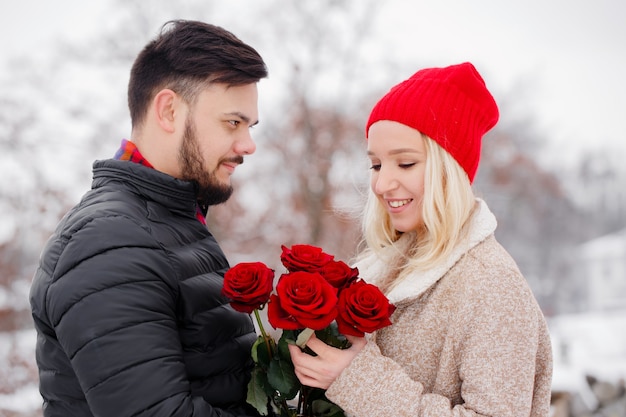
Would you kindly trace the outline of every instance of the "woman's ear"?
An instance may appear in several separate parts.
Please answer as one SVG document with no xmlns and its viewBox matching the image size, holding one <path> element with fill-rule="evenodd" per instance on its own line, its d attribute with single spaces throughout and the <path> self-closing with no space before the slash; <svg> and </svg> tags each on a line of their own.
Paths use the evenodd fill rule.
<svg viewBox="0 0 626 417">
<path fill-rule="evenodd" d="M 179 115 L 180 111 L 179 107 L 183 104 L 179 96 L 173 91 L 169 89 L 163 89 L 157 93 L 153 100 L 152 106 L 155 113 L 155 117 L 158 124 L 166 133 L 174 133 L 176 129 L 176 119 Z"/>
</svg>

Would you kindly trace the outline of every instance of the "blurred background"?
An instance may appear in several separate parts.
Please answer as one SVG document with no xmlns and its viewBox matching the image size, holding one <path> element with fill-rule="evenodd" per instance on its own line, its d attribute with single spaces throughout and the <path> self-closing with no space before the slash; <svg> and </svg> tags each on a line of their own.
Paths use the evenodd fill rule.
<svg viewBox="0 0 626 417">
<path fill-rule="evenodd" d="M 626 3 L 619 0 L 496 1 L 354 0 L 232 0 L 226 1 L 108 0 L 25 0 L 2 7 L 0 31 L 0 417 L 41 417 L 34 352 L 35 340 L 27 294 L 41 248 L 62 215 L 90 188 L 92 161 L 111 157 L 131 129 L 125 100 L 128 75 L 134 57 L 168 19 L 183 18 L 202 20 L 227 28 L 262 53 L 271 75 L 259 84 L 261 122 L 252 132 L 259 148 L 235 174 L 235 194 L 226 204 L 210 209 L 209 224 L 232 262 L 259 260 L 278 268 L 280 244 L 306 243 L 320 246 L 340 259 L 351 260 L 359 239 L 358 213 L 369 176 L 365 153 L 364 126 L 373 104 L 388 88 L 422 68 L 471 61 L 478 68 L 500 106 L 501 121 L 484 139 L 481 165 L 475 182 L 476 193 L 487 201 L 499 220 L 496 236 L 516 259 L 549 321 L 554 351 L 553 416 L 626 416 L 624 381 L 626 375 L 626 213 L 626 135 L 623 128 L 626 115 Z"/>
</svg>

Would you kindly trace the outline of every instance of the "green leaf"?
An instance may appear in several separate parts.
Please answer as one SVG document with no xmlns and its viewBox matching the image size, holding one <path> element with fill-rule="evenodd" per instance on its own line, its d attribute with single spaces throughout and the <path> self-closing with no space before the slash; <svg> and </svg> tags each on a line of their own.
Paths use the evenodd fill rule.
<svg viewBox="0 0 626 417">
<path fill-rule="evenodd" d="M 256 409 L 260 414 L 265 416 L 268 415 L 268 396 L 263 386 L 267 383 L 267 379 L 265 373 L 256 366 L 251 373 L 251 378 L 248 384 L 246 401 Z"/>
<path fill-rule="evenodd" d="M 291 399 L 295 397 L 300 387 L 299 381 L 295 375 L 293 364 L 289 361 L 281 358 L 280 356 L 276 356 L 272 360 L 269 366 L 267 377 L 269 384 L 278 391 L 283 396 L 287 399 Z"/>
<path fill-rule="evenodd" d="M 332 322 L 330 325 L 323 329 L 315 332 L 317 338 L 323 341 L 327 344 L 334 347 L 341 349 L 346 349 L 351 345 L 345 336 L 339 333 L 338 328 L 336 322 Z"/>
<path fill-rule="evenodd" d="M 325 395 L 325 390 L 320 388 L 312 387 L 306 387 L 307 393 L 306 398 L 307 396 L 307 401 L 311 403 L 316 400 L 321 399 L 327 401 L 329 401 L 328 400 Z"/>
<path fill-rule="evenodd" d="M 283 330 L 280 338 L 279 341 L 284 339 L 287 343 L 291 344 L 295 344 L 299 330 Z"/>
<path fill-rule="evenodd" d="M 255 363 L 260 365 L 266 370 L 269 366 L 270 361 L 273 354 L 274 346 L 274 342 L 271 338 L 266 341 L 262 336 L 259 336 L 255 342 L 252 347 L 251 354 L 252 359 Z"/>
<path fill-rule="evenodd" d="M 340 407 L 326 399 L 320 399 L 312 402 L 312 411 L 314 416 L 319 417 L 345 417 L 345 413 Z"/>
<path fill-rule="evenodd" d="M 289 344 L 287 340 L 281 337 L 278 342 L 277 348 L 278 356 L 282 359 L 286 360 L 291 363 L 291 356 L 288 348 Z"/>
<path fill-rule="evenodd" d="M 276 404 L 272 403 L 272 407 L 275 415 L 276 417 L 280 416 L 281 417 L 295 417 L 302 416 L 297 413 L 297 409 L 294 407 L 285 404 L 285 406 L 283 407 L 278 407 Z"/>
</svg>

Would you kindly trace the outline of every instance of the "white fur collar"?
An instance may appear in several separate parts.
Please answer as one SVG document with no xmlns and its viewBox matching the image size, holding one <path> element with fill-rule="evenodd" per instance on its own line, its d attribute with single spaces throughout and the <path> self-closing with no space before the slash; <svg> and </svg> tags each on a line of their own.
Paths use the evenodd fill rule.
<svg viewBox="0 0 626 417">
<path fill-rule="evenodd" d="M 388 296 L 391 303 L 396 304 L 404 300 L 417 297 L 439 280 L 448 270 L 454 266 L 465 253 L 494 233 L 497 225 L 496 218 L 482 199 L 477 199 L 479 206 L 472 220 L 469 239 L 466 244 L 458 245 L 444 262 L 422 274 L 409 276 L 392 289 Z M 378 280 L 382 279 L 385 275 L 387 266 L 385 261 L 378 256 L 374 254 L 354 265 L 359 268 L 360 276 L 366 281 L 373 284 L 378 284 Z M 410 241 L 410 237 L 404 235 L 396 243 L 396 250 L 404 250 Z"/>
</svg>

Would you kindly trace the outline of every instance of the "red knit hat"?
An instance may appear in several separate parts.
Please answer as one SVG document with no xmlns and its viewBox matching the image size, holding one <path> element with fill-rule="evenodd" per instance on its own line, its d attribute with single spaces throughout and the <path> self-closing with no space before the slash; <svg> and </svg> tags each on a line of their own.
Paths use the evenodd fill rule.
<svg viewBox="0 0 626 417">
<path fill-rule="evenodd" d="M 366 126 L 366 137 L 372 124 L 381 120 L 395 121 L 413 128 L 430 137 L 451 154 L 465 171 L 472 183 L 477 170 L 480 157 L 482 136 L 497 123 L 499 116 L 497 104 L 487 88 L 483 79 L 471 63 L 466 63 L 440 68 L 429 68 L 418 71 L 410 78 L 395 86 L 374 106 Z"/>
</svg>

